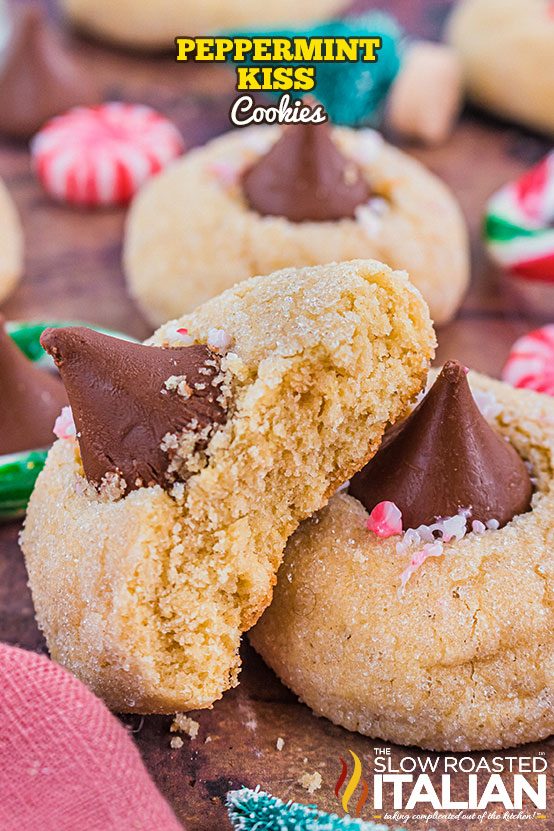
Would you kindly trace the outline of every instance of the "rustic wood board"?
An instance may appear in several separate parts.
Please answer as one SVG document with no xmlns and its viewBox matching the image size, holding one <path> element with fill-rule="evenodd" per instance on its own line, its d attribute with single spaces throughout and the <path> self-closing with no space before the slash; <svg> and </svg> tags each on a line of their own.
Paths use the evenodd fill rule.
<svg viewBox="0 0 554 831">
<path fill-rule="evenodd" d="M 195 715 L 201 725 L 198 739 L 179 750 L 171 750 L 168 717 L 125 717 L 149 770 L 181 819 L 194 831 L 228 828 L 222 803 L 228 787 L 259 784 L 281 797 L 311 801 L 296 781 L 303 772 L 320 771 L 324 782 L 315 799 L 322 808 L 341 811 L 333 789 L 340 770 L 339 757 L 351 749 L 367 760 L 382 744 L 348 732 L 314 716 L 287 691 L 245 643 L 241 685 L 210 710 Z M 26 273 L 20 287 L 1 310 L 9 318 L 57 318 L 89 320 L 145 337 L 151 332 L 126 294 L 120 263 L 124 215 L 123 211 L 81 212 L 52 204 L 43 194 L 32 173 L 26 148 L 2 141 L 0 145 L 0 169 L 21 211 L 26 237 Z M 487 262 L 480 240 L 483 205 L 488 195 L 503 182 L 517 175 L 549 148 L 542 139 L 470 111 L 465 113 L 457 132 L 443 148 L 410 150 L 455 189 L 468 220 L 472 242 L 473 278 L 471 289 L 456 321 L 439 331 L 439 360 L 454 356 L 475 368 L 497 376 L 514 338 L 543 321 L 538 314 L 527 311 L 505 280 Z M 85 67 L 94 72 L 107 89 L 107 96 L 150 103 L 175 119 L 191 147 L 228 128 L 227 114 L 233 95 L 232 75 L 223 67 L 178 66 L 168 57 L 147 58 L 119 53 L 68 35 L 68 44 Z M 44 643 L 35 625 L 24 565 L 17 543 L 19 525 L 13 523 L 0 528 L 0 639 L 29 649 L 45 651 Z M 396 15 L 409 31 L 419 36 L 437 37 L 451 3 L 446 0 L 394 0 L 380 4 Z M 545 753 L 554 762 L 553 740 L 512 752 L 511 756 Z M 523 825 L 529 831 L 545 828 L 548 824 L 538 818 Z M 393 759 L 418 752 L 392 747 Z M 362 0 L 353 6 L 358 10 L 380 5 Z M 478 825 L 487 831 L 499 825 L 492 820 Z M 286 741 L 281 753 L 275 749 L 278 736 Z M 460 784 L 454 787 L 456 796 L 461 799 Z M 414 821 L 413 829 L 427 827 Z"/>
</svg>

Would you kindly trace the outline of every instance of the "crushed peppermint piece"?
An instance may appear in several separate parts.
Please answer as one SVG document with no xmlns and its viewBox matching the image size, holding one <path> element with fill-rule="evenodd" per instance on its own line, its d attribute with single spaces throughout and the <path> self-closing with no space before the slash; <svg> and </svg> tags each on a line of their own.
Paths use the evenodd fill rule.
<svg viewBox="0 0 554 831">
<path fill-rule="evenodd" d="M 404 593 L 405 587 L 410 578 L 429 557 L 435 557 L 442 556 L 444 552 L 442 541 L 437 541 L 431 544 L 427 544 L 413 554 L 408 566 L 401 575 L 401 585 L 399 589 L 399 596 Z"/>
<path fill-rule="evenodd" d="M 190 397 L 192 393 L 192 389 L 187 383 L 186 376 L 184 375 L 176 376 L 178 375 L 172 375 L 164 381 L 164 386 L 167 391 L 174 392 L 186 399 Z"/>
<path fill-rule="evenodd" d="M 399 591 L 399 596 L 403 594 L 406 584 L 414 572 L 430 557 L 442 556 L 445 552 L 444 544 L 463 539 L 469 531 L 479 535 L 484 533 L 488 530 L 498 530 L 500 525 L 497 519 L 491 519 L 484 523 L 478 520 L 473 520 L 468 530 L 468 522 L 471 511 L 467 509 L 461 509 L 454 517 L 440 518 L 430 526 L 422 525 L 415 529 L 407 529 L 404 533 L 402 538 L 396 545 L 396 554 L 403 555 L 413 548 L 417 549 L 412 555 L 409 566 L 405 569 L 401 576 L 401 585 Z"/>
<path fill-rule="evenodd" d="M 354 215 L 356 220 L 368 236 L 372 238 L 376 237 L 380 232 L 382 224 L 381 214 L 375 212 L 370 204 L 363 204 L 355 207 Z"/>
<path fill-rule="evenodd" d="M 284 739 L 282 737 L 278 737 L 276 743 L 276 747 L 277 751 L 282 751 L 283 748 L 285 743 Z"/>
<path fill-rule="evenodd" d="M 502 411 L 502 407 L 492 392 L 488 391 L 484 391 L 477 389 L 472 389 L 473 397 L 483 417 L 489 420 L 495 419 Z"/>
<path fill-rule="evenodd" d="M 428 526 L 422 525 L 415 529 L 409 529 L 405 532 L 402 540 L 396 545 L 397 553 L 402 554 L 414 545 L 419 546 L 422 544 L 430 544 L 438 540 L 442 542 L 451 542 L 453 539 L 460 540 L 467 534 L 467 520 L 470 513 L 469 509 L 461 509 L 458 514 L 452 517 L 440 518 L 434 523 Z"/>
<path fill-rule="evenodd" d="M 420 536 L 415 529 L 407 529 L 404 534 L 402 540 L 396 544 L 396 550 L 398 554 L 403 554 L 411 547 L 415 545 L 420 545 L 422 541 Z"/>
<path fill-rule="evenodd" d="M 383 216 L 387 212 L 389 208 L 389 202 L 385 199 L 381 197 L 373 197 L 369 199 L 368 205 L 375 214 L 379 216 Z"/>
<path fill-rule="evenodd" d="M 356 162 L 362 166 L 367 165 L 373 165 L 382 148 L 384 142 L 382 137 L 377 131 L 370 128 L 357 130 L 355 136 L 356 140 L 348 150 L 349 154 Z"/>
<path fill-rule="evenodd" d="M 257 155 L 266 154 L 275 140 L 275 137 L 264 132 L 255 131 L 253 132 L 246 132 L 242 137 L 242 143 L 244 148 L 249 154 L 253 153 Z"/>
<path fill-rule="evenodd" d="M 195 340 L 190 335 L 187 328 L 181 326 L 176 322 L 175 322 L 164 327 L 164 340 L 163 345 L 166 346 L 170 345 L 177 346 L 190 346 L 194 344 Z"/>
<path fill-rule="evenodd" d="M 222 329 L 210 328 L 208 332 L 207 343 L 208 347 L 213 350 L 219 352 L 224 352 L 231 345 L 231 337 Z"/>
<path fill-rule="evenodd" d="M 182 341 L 184 345 L 194 345 L 194 340 L 189 333 L 187 328 L 183 327 L 178 327 L 176 330 L 177 335 L 178 335 L 180 340 Z"/>
<path fill-rule="evenodd" d="M 72 413 L 71 407 L 67 406 L 64 406 L 54 425 L 53 431 L 56 437 L 60 439 L 76 438 L 76 429 Z"/>
<path fill-rule="evenodd" d="M 377 504 L 371 512 L 367 521 L 367 529 L 375 534 L 379 537 L 384 538 L 402 534 L 402 514 L 398 507 L 391 501 L 384 501 Z"/>
<path fill-rule="evenodd" d="M 216 161 L 209 164 L 207 167 L 208 172 L 213 176 L 226 188 L 230 188 L 236 186 L 239 182 L 242 171 L 242 166 L 241 166 L 227 162 L 218 162 Z"/>
</svg>

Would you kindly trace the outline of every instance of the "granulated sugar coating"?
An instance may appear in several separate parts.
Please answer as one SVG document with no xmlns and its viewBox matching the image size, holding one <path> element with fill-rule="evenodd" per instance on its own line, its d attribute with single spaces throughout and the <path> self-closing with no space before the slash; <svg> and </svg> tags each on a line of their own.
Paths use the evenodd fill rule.
<svg viewBox="0 0 554 831">
<path fill-rule="evenodd" d="M 399 536 L 381 539 L 367 528 L 368 513 L 357 499 L 340 493 L 318 515 L 302 524 L 288 544 L 272 603 L 250 635 L 253 645 L 284 682 L 316 712 L 349 729 L 392 742 L 439 750 L 461 751 L 507 747 L 548 737 L 554 730 L 554 398 L 516 389 L 470 372 L 472 388 L 493 394 L 499 406 L 489 423 L 507 438 L 531 467 L 536 484 L 531 511 L 517 516 L 502 529 L 478 529 L 443 544 L 443 555 L 427 558 L 413 573 L 403 593 L 399 592 L 402 576 L 419 544 L 404 551 L 398 547 Z"/>
<path fill-rule="evenodd" d="M 182 328 L 198 343 L 206 342 L 210 329 L 224 330 L 231 346 L 221 362 L 230 378 L 229 416 L 207 445 L 205 465 L 190 477 L 176 497 L 158 487 L 142 488 L 114 501 L 103 499 L 84 486 L 77 442 L 71 438 L 56 442 L 32 498 L 23 535 L 23 545 L 38 619 L 54 659 L 66 666 L 118 711 L 171 712 L 208 707 L 238 680 L 240 634 L 254 624 L 269 601 L 287 539 L 302 520 L 323 506 L 331 494 L 376 451 L 387 423 L 403 415 L 422 387 L 435 341 L 426 305 L 404 275 L 370 260 L 337 265 L 285 271 L 243 282 L 190 315 L 159 329 L 151 342 L 177 346 Z"/>
</svg>

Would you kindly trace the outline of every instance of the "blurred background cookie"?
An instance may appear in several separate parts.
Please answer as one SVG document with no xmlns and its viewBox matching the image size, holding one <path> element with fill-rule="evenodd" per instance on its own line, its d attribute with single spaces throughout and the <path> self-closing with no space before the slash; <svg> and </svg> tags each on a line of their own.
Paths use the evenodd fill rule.
<svg viewBox="0 0 554 831">
<path fill-rule="evenodd" d="M 159 0 L 155 3 L 148 0 L 119 0 L 115 3 L 110 0 L 58 0 L 68 19 L 83 31 L 116 44 L 136 49 L 151 50 L 168 50 L 173 48 L 175 37 L 179 35 L 202 35 L 218 30 L 236 26 L 246 27 L 270 24 L 299 22 L 334 15 L 346 6 L 346 0 L 271 0 L 261 3 L 255 0 Z"/>
<path fill-rule="evenodd" d="M 448 37 L 461 58 L 467 91 L 472 101 L 496 114 L 554 136 L 554 16 L 552 3 L 541 0 L 461 0 L 455 7 L 449 24 Z"/>
</svg>

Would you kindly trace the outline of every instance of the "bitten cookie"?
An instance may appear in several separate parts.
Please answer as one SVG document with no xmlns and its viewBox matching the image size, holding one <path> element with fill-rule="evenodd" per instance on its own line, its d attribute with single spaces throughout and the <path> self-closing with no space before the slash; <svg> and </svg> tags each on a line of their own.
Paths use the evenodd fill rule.
<svg viewBox="0 0 554 831">
<path fill-rule="evenodd" d="M 240 638 L 268 605 L 286 541 L 301 520 L 323 505 L 335 488 L 377 450 L 385 426 L 401 415 L 420 388 L 435 341 L 426 306 L 405 276 L 373 261 L 358 261 L 300 270 L 291 269 L 251 279 L 205 304 L 189 316 L 162 326 L 147 346 L 126 345 L 74 328 L 42 337 L 58 363 L 73 411 L 80 441 L 70 437 L 54 444 L 31 499 L 22 540 L 37 616 L 53 658 L 71 670 L 117 711 L 166 712 L 208 707 L 238 680 Z"/>
<path fill-rule="evenodd" d="M 468 95 L 478 104 L 501 116 L 554 136 L 554 111 L 551 103 L 554 98 L 554 16 L 551 3 L 546 0 L 463 0 L 456 5 L 449 24 L 449 39 L 461 58 Z"/>
<path fill-rule="evenodd" d="M 464 378 L 443 381 L 415 420 L 398 429 L 367 466 L 365 475 L 353 477 L 349 492 L 334 496 L 326 508 L 301 526 L 289 542 L 272 603 L 250 635 L 253 645 L 277 673 L 314 711 L 347 728 L 388 741 L 434 749 L 460 751 L 505 747 L 545 738 L 554 731 L 554 402 L 546 396 L 513 388 L 471 372 L 471 389 L 493 430 L 488 431 L 463 391 Z M 444 498 L 452 500 L 445 510 L 456 515 L 436 522 L 430 516 Z M 473 505 L 463 505 L 476 481 L 480 483 Z M 530 467 L 534 492 L 529 506 L 531 487 L 519 457 Z M 449 412 L 455 415 L 444 441 L 443 425 L 450 420 Z M 467 414 L 460 423 L 457 399 Z M 385 501 L 375 505 L 377 491 Z"/>
<path fill-rule="evenodd" d="M 0 179 L 0 302 L 4 300 L 12 291 L 21 275 L 23 267 L 23 235 L 20 220 L 15 206 L 7 189 Z"/>
<path fill-rule="evenodd" d="M 412 158 L 384 142 L 375 131 L 333 128 L 322 125 L 293 125 L 288 128 L 256 127 L 237 130 L 194 150 L 146 185 L 132 203 L 126 226 L 124 264 L 129 287 L 147 318 L 156 323 L 187 311 L 236 282 L 257 274 L 288 266 L 306 266 L 370 256 L 407 271 L 428 303 L 435 323 L 444 323 L 455 314 L 469 280 L 467 234 L 459 207 L 443 183 Z"/>
<path fill-rule="evenodd" d="M 62 6 L 70 20 L 81 29 L 107 41 L 127 47 L 148 50 L 173 49 L 175 37 L 179 35 L 202 35 L 228 28 L 246 28 L 285 23 L 297 23 L 331 16 L 340 11 L 346 4 L 346 0 L 305 0 L 301 3 L 290 0 L 274 0 L 261 4 L 256 0 L 243 0 L 239 3 L 223 0 L 159 0 L 154 4 L 148 0 L 119 0 L 115 5 L 109 0 L 60 0 Z"/>
</svg>

